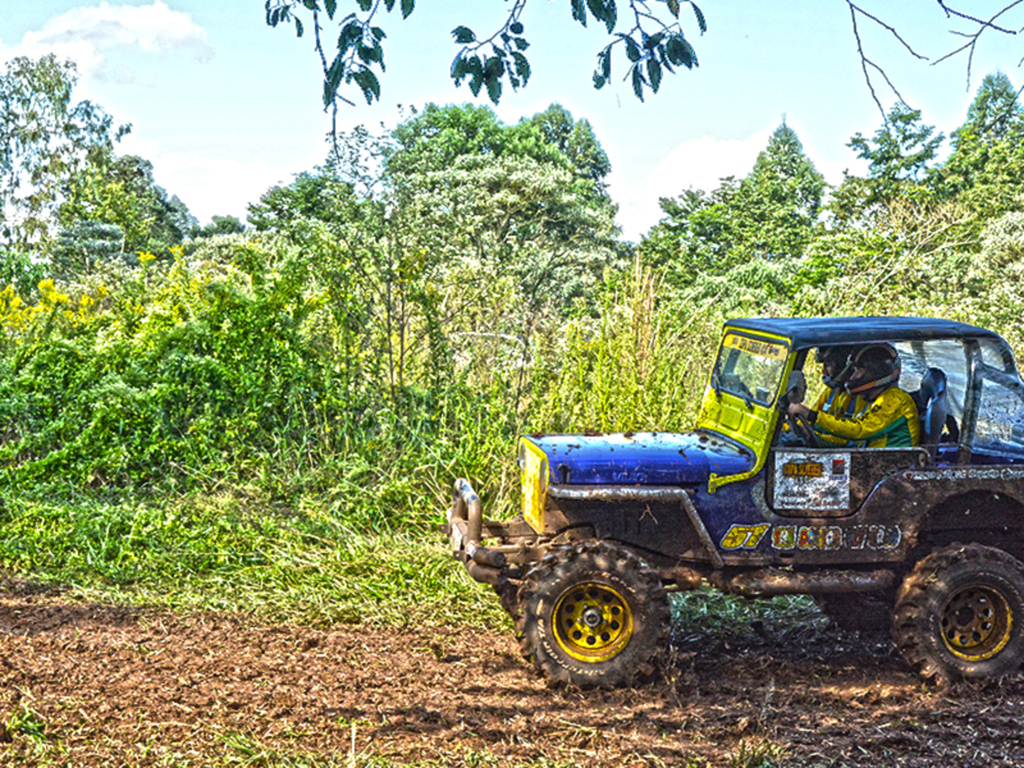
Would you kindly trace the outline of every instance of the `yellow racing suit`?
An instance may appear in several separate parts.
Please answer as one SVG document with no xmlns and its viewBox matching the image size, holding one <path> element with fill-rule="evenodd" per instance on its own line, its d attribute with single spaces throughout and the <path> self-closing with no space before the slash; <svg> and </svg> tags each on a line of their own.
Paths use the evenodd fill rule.
<svg viewBox="0 0 1024 768">
<path fill-rule="evenodd" d="M 823 433 L 827 440 L 829 436 L 864 444 L 869 448 L 882 447 L 906 447 L 918 445 L 919 431 L 917 408 L 910 395 L 896 387 L 888 387 L 870 405 L 859 397 L 852 414 L 835 415 L 824 410 L 816 410 L 812 415 L 811 419 L 817 431 Z"/>
<path fill-rule="evenodd" d="M 842 388 L 832 389 L 825 388 L 820 394 L 812 410 L 821 413 L 825 413 L 835 417 L 851 416 L 864 406 L 864 402 L 860 397 L 855 398 Z M 848 439 L 829 433 L 815 422 L 814 429 L 819 441 L 826 447 L 832 447 L 856 445 L 858 441 Z"/>
</svg>

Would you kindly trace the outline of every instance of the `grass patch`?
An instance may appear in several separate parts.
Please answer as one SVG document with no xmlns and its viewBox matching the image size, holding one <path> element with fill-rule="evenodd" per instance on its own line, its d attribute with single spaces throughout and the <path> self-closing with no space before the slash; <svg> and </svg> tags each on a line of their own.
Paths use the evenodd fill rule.
<svg viewBox="0 0 1024 768">
<path fill-rule="evenodd" d="M 724 594 L 707 586 L 690 592 L 674 593 L 672 601 L 672 621 L 677 635 L 684 638 L 693 633 L 720 635 L 725 638 L 759 634 L 766 632 L 782 638 L 794 633 L 801 633 L 810 628 L 824 629 L 830 620 L 819 611 L 812 597 L 804 595 L 790 595 L 764 599 L 748 599 Z"/>
<path fill-rule="evenodd" d="M 285 515 L 272 509 L 250 507 L 231 499 L 184 497 L 157 504 L 110 505 L 98 503 L 60 504 L 11 501 L 0 518 L 0 568 L 20 577 L 67 587 L 76 599 L 184 610 L 245 611 L 269 620 L 319 625 L 335 623 L 406 624 L 456 624 L 502 627 L 508 622 L 490 590 L 472 581 L 450 556 L 443 536 L 435 531 L 371 534 L 351 530 L 319 510 Z"/>
</svg>

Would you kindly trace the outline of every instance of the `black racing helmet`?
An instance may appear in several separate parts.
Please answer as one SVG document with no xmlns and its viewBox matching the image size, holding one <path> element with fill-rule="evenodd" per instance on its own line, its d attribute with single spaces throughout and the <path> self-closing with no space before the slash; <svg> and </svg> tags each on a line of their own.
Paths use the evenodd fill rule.
<svg viewBox="0 0 1024 768">
<path fill-rule="evenodd" d="M 828 387 L 833 389 L 843 384 L 852 372 L 853 368 L 849 359 L 858 351 L 858 347 L 853 345 L 835 345 L 819 347 L 816 353 L 817 362 L 826 370 L 822 377 L 823 383 Z M 828 369 L 832 371 L 831 375 L 827 374 Z"/>
<path fill-rule="evenodd" d="M 847 391 L 853 395 L 861 394 L 875 388 L 895 383 L 899 380 L 901 373 L 901 364 L 898 352 L 892 345 L 885 343 L 865 345 L 849 358 L 850 375 L 845 384 Z"/>
</svg>

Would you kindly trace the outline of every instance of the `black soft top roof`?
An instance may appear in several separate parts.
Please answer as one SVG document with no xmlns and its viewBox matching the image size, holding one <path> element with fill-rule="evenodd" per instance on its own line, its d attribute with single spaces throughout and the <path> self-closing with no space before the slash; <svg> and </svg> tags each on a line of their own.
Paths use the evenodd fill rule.
<svg viewBox="0 0 1024 768">
<path fill-rule="evenodd" d="M 858 317 L 769 318 L 753 318 L 731 319 L 726 322 L 728 327 L 769 333 L 789 338 L 797 349 L 847 343 L 855 343 L 877 341 L 912 341 L 968 337 L 1002 339 L 999 335 L 991 331 L 964 323 L 942 319 L 911 317 L 862 316 Z"/>
</svg>

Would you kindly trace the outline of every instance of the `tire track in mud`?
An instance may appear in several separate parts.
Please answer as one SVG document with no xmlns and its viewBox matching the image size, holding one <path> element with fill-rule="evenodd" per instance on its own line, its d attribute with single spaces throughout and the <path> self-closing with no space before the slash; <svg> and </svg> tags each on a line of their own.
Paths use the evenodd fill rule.
<svg viewBox="0 0 1024 768">
<path fill-rule="evenodd" d="M 217 765 L 239 760 L 239 742 L 283 755 L 322 755 L 325 764 L 349 765 L 354 733 L 357 761 L 376 757 L 394 764 L 462 765 L 484 751 L 504 765 L 517 765 L 544 758 L 583 766 L 685 764 L 727 765 L 740 750 L 765 749 L 780 765 L 807 766 L 961 766 L 1024 765 L 1024 681 L 1018 676 L 992 685 L 937 688 L 923 684 L 892 651 L 887 640 L 812 628 L 786 637 L 767 632 L 740 637 L 695 633 L 677 643 L 664 676 L 646 686 L 604 692 L 548 687 L 521 658 L 511 634 L 456 627 L 371 628 L 270 625 L 245 617 L 215 614 L 186 615 L 73 603 L 60 596 L 11 587 L 0 596 L 0 765 L 165 765 L 174 759 Z"/>
</svg>

